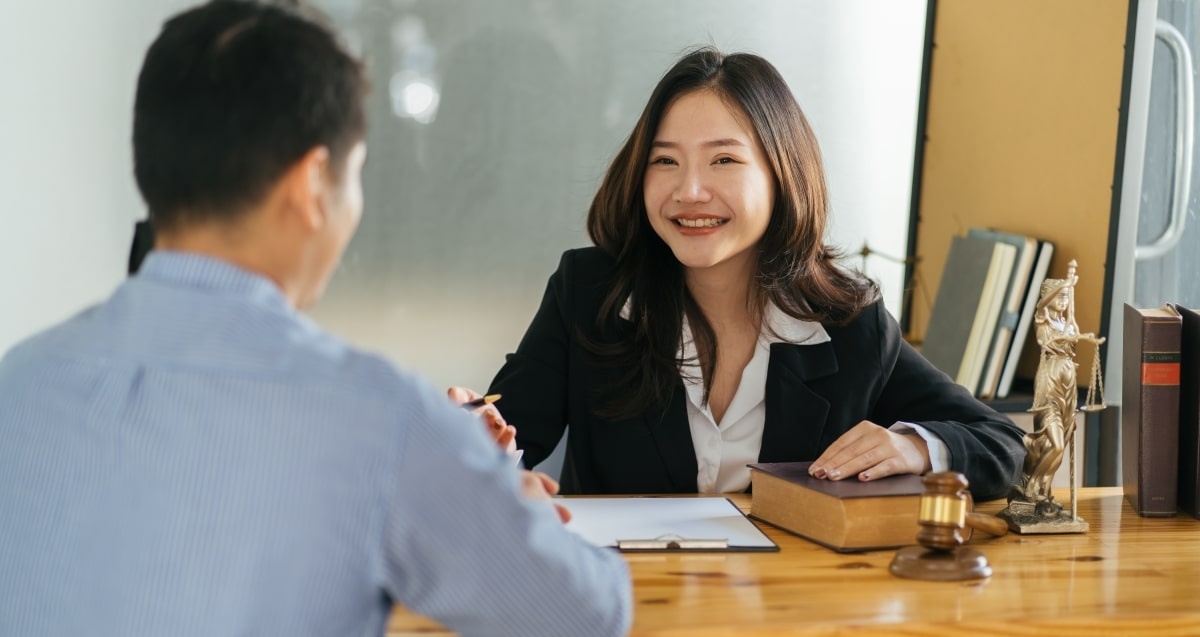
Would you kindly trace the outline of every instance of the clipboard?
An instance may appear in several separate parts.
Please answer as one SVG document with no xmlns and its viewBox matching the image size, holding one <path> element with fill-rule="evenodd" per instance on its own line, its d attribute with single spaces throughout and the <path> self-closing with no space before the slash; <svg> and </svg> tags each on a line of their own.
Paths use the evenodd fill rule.
<svg viewBox="0 0 1200 637">
<path fill-rule="evenodd" d="M 565 527 L 597 546 L 613 548 L 625 552 L 718 552 L 779 551 L 779 546 L 768 537 L 727 498 L 717 497 L 567 497 L 558 499 L 572 512 L 572 519 Z"/>
</svg>

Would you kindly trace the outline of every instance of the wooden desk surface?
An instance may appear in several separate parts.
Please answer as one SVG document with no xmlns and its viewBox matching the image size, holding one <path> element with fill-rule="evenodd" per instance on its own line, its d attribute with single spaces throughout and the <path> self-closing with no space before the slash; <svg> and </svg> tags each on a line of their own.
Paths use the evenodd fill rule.
<svg viewBox="0 0 1200 637">
<path fill-rule="evenodd" d="M 841 555 L 769 525 L 758 523 L 782 548 L 776 553 L 626 555 L 634 582 L 635 609 L 632 636 L 809 635 L 825 634 L 968 635 L 1152 635 L 1159 636 L 1200 635 L 1200 521 L 1187 516 L 1165 519 L 1139 518 L 1124 501 L 1119 487 L 1080 489 L 1079 513 L 1091 526 L 1089 533 L 1076 535 L 1008 536 L 990 539 L 978 532 L 971 544 L 987 555 L 995 574 L 982 582 L 937 583 L 898 579 L 887 571 L 894 550 Z M 448 634 L 435 623 L 398 608 L 389 621 L 387 636 Z M 1003 501 L 980 504 L 978 511 L 993 514 L 1003 506 Z M 750 496 L 734 496 L 730 498 L 746 511 Z"/>
</svg>

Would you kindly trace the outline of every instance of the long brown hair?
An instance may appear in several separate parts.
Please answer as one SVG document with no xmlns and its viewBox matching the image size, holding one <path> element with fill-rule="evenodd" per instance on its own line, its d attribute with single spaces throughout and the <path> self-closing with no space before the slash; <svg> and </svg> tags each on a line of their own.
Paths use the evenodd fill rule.
<svg viewBox="0 0 1200 637">
<path fill-rule="evenodd" d="M 706 399 L 716 364 L 716 334 L 685 286 L 683 267 L 649 224 L 642 190 L 651 144 L 663 115 L 677 97 L 699 90 L 710 90 L 743 113 L 753 128 L 774 175 L 775 202 L 767 228 L 757 247 L 757 269 L 750 296 L 760 316 L 768 300 L 792 317 L 829 324 L 846 324 L 878 298 L 878 288 L 863 276 L 843 270 L 836 263 L 842 253 L 824 243 L 828 211 L 826 183 L 817 140 L 785 81 L 771 64 L 759 56 L 742 53 L 726 55 L 709 46 L 687 52 L 659 81 L 627 141 L 613 160 L 588 212 L 587 228 L 592 241 L 616 260 L 616 277 L 597 318 L 599 327 L 611 326 L 628 299 L 633 329 L 617 341 L 604 344 L 589 343 L 589 347 L 615 368 L 627 370 L 614 385 L 623 391 L 599 411 L 610 418 L 632 417 L 650 407 L 668 403 L 679 382 L 679 352 L 683 317 L 687 318 L 697 350 Z"/>
</svg>

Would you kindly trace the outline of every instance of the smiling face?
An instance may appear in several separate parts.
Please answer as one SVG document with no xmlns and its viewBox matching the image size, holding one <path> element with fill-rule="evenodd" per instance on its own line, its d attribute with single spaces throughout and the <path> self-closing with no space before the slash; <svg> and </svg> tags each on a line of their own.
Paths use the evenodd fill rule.
<svg viewBox="0 0 1200 637">
<path fill-rule="evenodd" d="M 754 269 L 755 247 L 764 234 L 771 216 L 775 196 L 774 177 L 760 144 L 745 115 L 711 90 L 701 89 L 678 97 L 666 110 L 652 142 L 643 186 L 645 206 L 651 226 L 672 251 L 677 260 L 693 274 L 699 271 L 727 270 L 748 274 Z"/>
</svg>

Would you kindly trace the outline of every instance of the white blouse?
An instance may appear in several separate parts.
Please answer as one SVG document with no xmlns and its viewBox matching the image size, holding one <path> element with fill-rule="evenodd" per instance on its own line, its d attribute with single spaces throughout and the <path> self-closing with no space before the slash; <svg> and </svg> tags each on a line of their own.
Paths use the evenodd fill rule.
<svg viewBox="0 0 1200 637">
<path fill-rule="evenodd" d="M 679 359 L 690 362 L 679 369 L 688 398 L 687 410 L 690 429 L 698 466 L 697 489 L 700 493 L 744 492 L 750 486 L 750 473 L 747 464 L 758 462 L 765 420 L 765 387 L 771 344 L 783 342 L 799 345 L 812 345 L 829 342 L 830 336 L 818 322 L 798 320 L 783 312 L 772 303 L 768 303 L 763 326 L 752 358 L 743 370 L 737 389 L 720 423 L 716 422 L 709 405 L 703 405 L 704 388 L 689 324 L 684 317 Z M 944 442 L 921 426 L 898 421 L 888 428 L 900 432 L 911 430 L 916 432 L 927 442 L 933 471 L 945 471 L 949 464 L 949 452 Z M 630 309 L 628 301 L 620 316 L 628 318 Z"/>
</svg>

